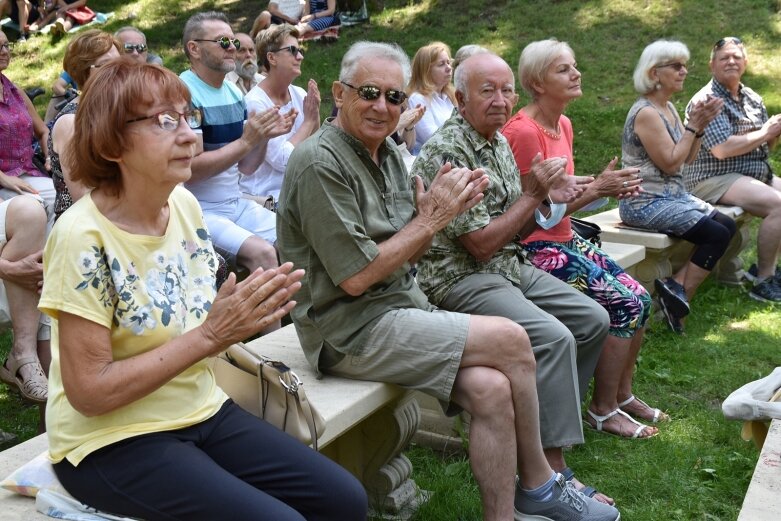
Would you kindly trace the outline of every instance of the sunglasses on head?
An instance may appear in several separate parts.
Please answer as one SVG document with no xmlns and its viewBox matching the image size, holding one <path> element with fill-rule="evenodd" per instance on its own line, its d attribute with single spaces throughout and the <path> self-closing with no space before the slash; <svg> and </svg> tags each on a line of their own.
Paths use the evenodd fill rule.
<svg viewBox="0 0 781 521">
<path fill-rule="evenodd" d="M 356 87 L 344 81 L 340 81 L 340 83 L 355 90 L 360 98 L 369 101 L 373 101 L 379 98 L 384 93 L 379 87 L 367 85 Z M 402 105 L 407 98 L 406 93 L 400 90 L 390 89 L 384 91 L 385 100 L 394 105 Z"/>
<path fill-rule="evenodd" d="M 240 41 L 236 38 L 232 39 L 226 36 L 223 36 L 216 39 L 195 39 L 192 41 L 201 42 L 207 42 L 218 43 L 222 49 L 226 50 L 230 48 L 231 44 L 233 45 L 236 50 L 240 50 L 241 45 Z"/>
<path fill-rule="evenodd" d="M 670 62 L 672 63 L 668 63 L 657 65 L 656 68 L 666 68 L 668 67 L 673 69 L 677 72 L 678 72 L 685 68 L 688 70 L 688 66 L 686 63 L 680 62 Z"/>
<path fill-rule="evenodd" d="M 719 39 L 714 46 L 714 49 L 720 49 L 728 43 L 733 43 L 739 45 L 743 43 L 741 39 L 737 37 L 732 36 Z"/>
<path fill-rule="evenodd" d="M 164 111 L 153 115 L 127 120 L 126 123 L 132 123 L 149 119 L 155 119 L 157 124 L 162 130 L 171 132 L 178 129 L 182 118 L 191 129 L 200 128 L 202 121 L 202 115 L 200 109 L 192 109 L 182 113 L 172 110 Z"/>
<path fill-rule="evenodd" d="M 294 45 L 290 45 L 285 47 L 284 47 L 274 50 L 268 52 L 276 53 L 282 51 L 289 51 L 291 55 L 296 56 L 301 53 L 301 56 L 304 56 L 304 52 L 301 48 Z"/>
<path fill-rule="evenodd" d="M 147 45 L 140 43 L 141 44 L 125 43 L 123 46 L 125 53 L 131 53 L 135 51 L 140 54 L 147 50 Z"/>
</svg>

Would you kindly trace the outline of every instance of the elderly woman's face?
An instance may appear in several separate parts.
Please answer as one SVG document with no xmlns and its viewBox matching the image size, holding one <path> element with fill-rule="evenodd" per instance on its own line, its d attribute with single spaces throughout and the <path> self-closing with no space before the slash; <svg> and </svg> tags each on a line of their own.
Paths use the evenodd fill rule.
<svg viewBox="0 0 781 521">
<path fill-rule="evenodd" d="M 0 32 L 0 71 L 5 70 L 8 66 L 10 62 L 11 52 L 10 44 L 8 40 L 6 35 L 2 32 Z"/>
<path fill-rule="evenodd" d="M 90 72 L 95 69 L 98 68 L 112 60 L 119 57 L 120 55 L 117 49 L 113 45 L 107 52 L 97 58 L 94 62 L 90 67 Z"/>
<path fill-rule="evenodd" d="M 728 84 L 740 82 L 742 76 L 746 69 L 747 61 L 742 47 L 735 43 L 731 42 L 724 45 L 716 51 L 713 59 L 710 63 L 711 69 L 713 76 L 719 83 Z"/>
<path fill-rule="evenodd" d="M 543 81 L 539 88 L 541 95 L 551 97 L 565 102 L 582 96 L 581 83 L 581 74 L 577 68 L 577 64 L 573 55 L 566 50 L 556 58 L 546 70 L 543 76 Z"/>
</svg>

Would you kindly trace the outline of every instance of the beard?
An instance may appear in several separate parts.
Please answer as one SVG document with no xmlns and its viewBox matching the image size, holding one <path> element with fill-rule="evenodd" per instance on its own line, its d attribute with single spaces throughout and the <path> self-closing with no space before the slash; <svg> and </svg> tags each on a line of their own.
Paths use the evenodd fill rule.
<svg viewBox="0 0 781 521">
<path fill-rule="evenodd" d="M 241 78 L 250 80 L 254 78 L 255 75 L 258 71 L 258 65 L 253 59 L 249 59 L 242 63 L 236 63 L 235 70 L 236 74 Z"/>
</svg>

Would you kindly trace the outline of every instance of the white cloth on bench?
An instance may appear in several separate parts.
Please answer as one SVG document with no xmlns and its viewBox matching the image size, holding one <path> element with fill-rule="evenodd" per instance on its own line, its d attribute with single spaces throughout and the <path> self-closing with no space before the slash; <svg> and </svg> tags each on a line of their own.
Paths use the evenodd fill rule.
<svg viewBox="0 0 781 521">
<path fill-rule="evenodd" d="M 760 420 L 781 419 L 781 402 L 771 402 L 771 398 L 781 387 L 781 367 L 776 367 L 771 374 L 763 378 L 749 383 L 741 387 L 729 395 L 722 405 L 723 413 L 727 419 L 738 420 Z"/>
</svg>

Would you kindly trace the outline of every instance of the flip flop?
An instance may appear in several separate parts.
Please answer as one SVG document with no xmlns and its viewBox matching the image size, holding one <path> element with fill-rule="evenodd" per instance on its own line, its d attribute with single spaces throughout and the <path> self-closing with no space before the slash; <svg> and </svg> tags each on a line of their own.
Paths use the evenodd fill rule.
<svg viewBox="0 0 781 521">
<path fill-rule="evenodd" d="M 664 412 L 657 408 L 653 408 L 643 401 L 637 398 L 633 395 L 630 395 L 630 397 L 624 401 L 619 403 L 619 408 L 622 408 L 627 405 L 633 401 L 636 401 L 641 404 L 650 409 L 654 412 L 654 417 L 650 420 L 644 418 L 640 418 L 646 421 L 651 421 L 653 423 L 658 423 L 667 422 L 671 420 L 670 416 Z"/>
<path fill-rule="evenodd" d="M 601 494 L 606 497 L 606 495 L 598 491 L 594 488 L 590 486 L 584 485 L 584 487 L 580 489 L 575 488 L 580 492 L 588 497 L 593 498 L 596 494 Z M 564 476 L 565 480 L 572 482 L 575 478 L 574 471 L 570 467 L 566 467 L 559 472 Z M 610 503 L 605 503 L 612 506 L 616 505 L 614 500 Z"/>
<path fill-rule="evenodd" d="M 591 425 L 586 419 L 584 422 L 588 427 L 597 431 L 623 438 L 640 439 L 648 439 L 657 435 L 658 431 L 655 433 L 648 436 L 641 437 L 640 435 L 648 426 L 639 422 L 623 411 L 619 408 L 618 408 L 603 416 L 597 415 L 587 408 L 587 414 L 596 421 L 596 426 Z M 636 425 L 635 431 L 629 436 L 625 436 L 621 434 L 603 430 L 603 423 L 617 415 L 623 416 Z"/>
<path fill-rule="evenodd" d="M 25 399 L 37 403 L 46 403 L 48 396 L 48 381 L 36 356 L 24 357 L 17 360 L 9 355 L 5 362 L 0 368 L 0 380 L 12 387 L 15 387 Z M 19 368 L 29 364 L 34 364 L 33 375 L 26 380 L 22 379 L 19 373 Z"/>
</svg>

